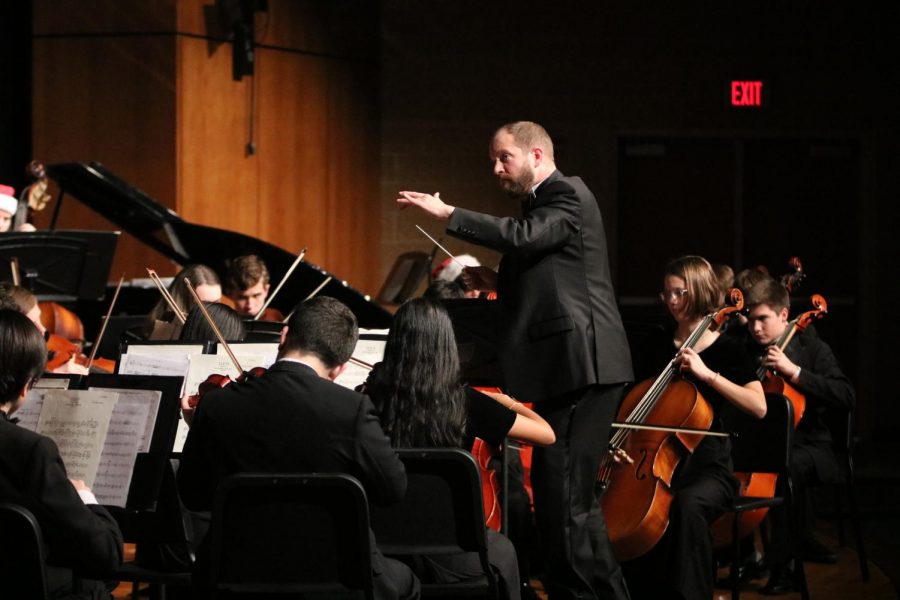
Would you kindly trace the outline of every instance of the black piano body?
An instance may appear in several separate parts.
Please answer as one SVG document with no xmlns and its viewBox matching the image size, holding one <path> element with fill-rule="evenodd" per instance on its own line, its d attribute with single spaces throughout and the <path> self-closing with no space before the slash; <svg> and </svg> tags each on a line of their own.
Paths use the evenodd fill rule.
<svg viewBox="0 0 900 600">
<path fill-rule="evenodd" d="M 60 191 L 51 225 L 53 230 L 65 194 L 71 196 L 179 265 L 202 263 L 212 268 L 222 277 L 226 270 L 226 261 L 242 255 L 256 254 L 266 263 L 271 275 L 274 288 L 295 261 L 296 255 L 274 245 L 248 235 L 217 228 L 189 223 L 142 191 L 114 174 L 99 163 L 72 162 L 49 165 L 46 170 L 49 178 L 56 182 Z M 356 316 L 361 328 L 379 329 L 389 327 L 391 316 L 389 312 L 339 278 L 304 260 L 286 281 L 271 305 L 287 315 L 296 303 L 305 298 L 328 278 L 333 277 L 317 294 L 335 298 L 346 304 Z"/>
</svg>

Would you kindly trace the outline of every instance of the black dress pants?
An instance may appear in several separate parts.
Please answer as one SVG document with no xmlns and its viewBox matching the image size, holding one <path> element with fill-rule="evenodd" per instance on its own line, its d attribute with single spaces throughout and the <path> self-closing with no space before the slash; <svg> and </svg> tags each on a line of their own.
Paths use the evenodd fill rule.
<svg viewBox="0 0 900 600">
<path fill-rule="evenodd" d="M 536 403 L 535 409 L 552 427 L 556 435 L 556 443 L 546 448 L 534 448 L 532 476 L 536 519 L 547 572 L 545 587 L 552 600 L 575 598 L 628 599 L 629 595 L 622 572 L 613 554 L 600 504 L 597 474 L 601 458 L 607 450 L 611 423 L 625 392 L 624 384 L 603 386 L 594 385 Z"/>
</svg>

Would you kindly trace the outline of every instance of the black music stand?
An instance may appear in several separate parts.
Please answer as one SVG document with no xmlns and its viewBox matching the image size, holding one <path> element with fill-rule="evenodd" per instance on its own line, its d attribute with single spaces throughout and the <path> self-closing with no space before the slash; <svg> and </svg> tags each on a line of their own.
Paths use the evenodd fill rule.
<svg viewBox="0 0 900 600">
<path fill-rule="evenodd" d="M 105 294 L 112 262 L 120 232 L 69 230 L 31 232 L 12 232 L 0 234 L 0 256 L 6 262 L 17 260 L 21 276 L 21 285 L 30 289 L 41 301 L 73 302 L 79 300 L 101 300 Z M 8 281 L 12 279 L 10 270 L 0 266 L 0 280 Z"/>
<path fill-rule="evenodd" d="M 447 299 L 441 301 L 447 309 L 452 322 L 458 348 L 462 380 L 473 386 L 486 387 L 504 387 L 505 383 L 497 353 L 497 325 L 499 317 L 499 306 L 497 301 L 478 299 Z"/>
<path fill-rule="evenodd" d="M 80 385 L 82 389 L 97 388 L 114 388 L 148 390 L 158 390 L 162 393 L 148 452 L 138 453 L 126 504 L 125 510 L 113 509 L 124 530 L 124 522 L 140 520 L 135 515 L 145 511 L 153 511 L 157 500 L 165 466 L 165 462 L 169 460 L 176 435 L 180 411 L 181 390 L 183 385 L 183 377 L 176 376 L 123 375 L 92 373 L 82 378 Z"/>
</svg>

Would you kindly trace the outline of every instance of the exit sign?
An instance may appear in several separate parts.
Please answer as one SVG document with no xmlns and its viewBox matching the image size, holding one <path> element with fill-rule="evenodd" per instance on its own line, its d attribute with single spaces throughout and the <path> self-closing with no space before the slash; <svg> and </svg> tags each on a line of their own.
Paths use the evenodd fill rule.
<svg viewBox="0 0 900 600">
<path fill-rule="evenodd" d="M 757 108 L 765 106 L 769 91 L 763 80 L 730 80 L 728 88 L 728 102 L 731 107 L 742 108 Z"/>
</svg>

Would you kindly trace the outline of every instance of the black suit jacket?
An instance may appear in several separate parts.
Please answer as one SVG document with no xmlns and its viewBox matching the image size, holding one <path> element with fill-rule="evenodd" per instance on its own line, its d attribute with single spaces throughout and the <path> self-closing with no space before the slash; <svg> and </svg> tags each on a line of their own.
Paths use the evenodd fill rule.
<svg viewBox="0 0 900 600">
<path fill-rule="evenodd" d="M 446 229 L 451 235 L 504 253 L 498 276 L 498 296 L 501 312 L 498 352 L 510 394 L 522 400 L 536 402 L 593 384 L 612 384 L 633 380 L 629 349 L 616 302 L 609 270 L 604 226 L 596 199 L 579 177 L 566 177 L 556 170 L 538 188 L 534 197 L 524 203 L 522 218 L 495 217 L 459 208 L 454 209 Z"/>
<path fill-rule="evenodd" d="M 67 598 L 72 592 L 74 583 L 73 570 L 80 575 L 98 576 L 112 572 L 120 566 L 123 558 L 123 538 L 117 523 L 103 506 L 85 505 L 69 480 L 56 444 L 52 439 L 20 427 L 8 421 L 5 413 L 0 413 L 0 501 L 16 503 L 29 509 L 39 522 L 47 549 L 48 581 L 52 598 Z M 0 597 L 4 597 L 3 582 L 0 582 Z M 87 583 L 88 589 L 97 587 Z"/>
<path fill-rule="evenodd" d="M 825 482 L 836 481 L 840 475 L 838 465 L 832 449 L 832 438 L 825 416 L 828 411 L 836 411 L 843 415 L 855 406 L 855 391 L 853 385 L 841 369 L 838 362 L 829 345 L 808 330 L 796 334 L 785 350 L 787 357 L 801 368 L 798 384 L 791 383 L 806 399 L 804 414 L 795 431 L 794 440 L 795 447 L 801 447 L 813 462 L 818 480 Z M 756 345 L 756 351 L 763 357 L 766 347 L 761 347 L 750 338 L 750 343 Z"/>
<path fill-rule="evenodd" d="M 227 476 L 239 472 L 337 472 L 350 474 L 361 481 L 370 500 L 387 503 L 402 498 L 406 487 L 405 469 L 382 430 L 369 397 L 320 378 L 309 366 L 289 361 L 278 361 L 262 376 L 208 393 L 200 402 L 183 449 L 177 480 L 185 505 L 192 510 L 210 510 L 217 485 Z"/>
<path fill-rule="evenodd" d="M 224 478 L 237 472 L 260 472 L 279 473 L 334 472 L 350 474 L 361 482 L 371 502 L 397 501 L 406 493 L 406 470 L 382 429 L 371 401 L 367 396 L 320 378 L 311 367 L 291 361 L 277 361 L 263 376 L 240 383 L 234 383 L 205 395 L 199 404 L 183 449 L 177 480 L 184 504 L 195 511 L 211 511 L 215 489 Z M 372 563 L 377 598 L 395 598 L 409 592 L 411 574 L 406 576 L 380 555 L 370 531 L 372 541 Z M 208 567 L 208 540 L 203 539 L 198 547 L 195 571 L 197 586 L 203 587 Z"/>
</svg>

